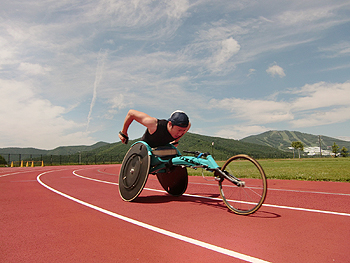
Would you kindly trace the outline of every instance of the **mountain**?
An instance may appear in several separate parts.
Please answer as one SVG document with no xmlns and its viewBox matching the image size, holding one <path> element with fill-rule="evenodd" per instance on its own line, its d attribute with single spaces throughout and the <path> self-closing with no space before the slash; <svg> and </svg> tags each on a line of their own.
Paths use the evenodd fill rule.
<svg viewBox="0 0 350 263">
<path fill-rule="evenodd" d="M 74 154 L 79 152 L 83 152 L 90 151 L 103 146 L 108 145 L 108 143 L 104 142 L 98 142 L 90 146 L 83 146 L 85 145 L 77 146 L 61 146 L 56 148 L 52 150 L 47 150 L 32 148 L 22 148 L 14 147 L 0 148 L 0 154 L 4 155 L 5 154 L 17 154 L 30 155 L 28 154 L 37 155 L 69 155 Z"/>
<path fill-rule="evenodd" d="M 83 152 L 91 151 L 95 149 L 97 149 L 106 145 L 109 145 L 109 143 L 104 142 L 100 141 L 102 142 L 98 142 L 90 146 L 63 146 L 55 148 L 56 149 L 50 150 L 48 151 L 47 155 L 71 155 L 76 153 Z"/>
<path fill-rule="evenodd" d="M 293 157 L 292 152 L 287 148 L 291 146 L 291 141 L 300 141 L 307 147 L 319 146 L 319 136 L 293 131 L 269 131 L 258 135 L 250 136 L 240 140 L 226 139 L 218 137 L 213 137 L 190 133 L 186 133 L 180 141 L 178 148 L 181 152 L 185 150 L 191 151 L 210 152 L 216 160 L 225 160 L 234 155 L 239 154 L 247 154 L 255 158 L 289 158 Z M 140 139 L 129 141 L 129 145 L 125 145 L 120 142 L 112 143 L 99 142 L 90 146 L 66 146 L 58 147 L 52 150 L 43 150 L 32 148 L 0 148 L 0 153 L 7 161 L 30 160 L 44 160 L 44 163 L 58 164 L 71 163 L 110 163 L 121 162 L 132 144 Z M 332 146 L 334 142 L 341 148 L 344 146 L 350 150 L 350 142 L 337 139 L 325 136 L 321 136 L 322 149 L 327 149 L 328 146 Z"/>
<path fill-rule="evenodd" d="M 215 159 L 220 160 L 225 160 L 230 157 L 234 155 L 241 154 L 247 154 L 253 157 L 258 158 L 285 158 L 290 156 L 284 152 L 269 146 L 262 146 L 254 144 L 248 142 L 244 142 L 232 139 L 226 139 L 218 137 L 213 137 L 207 136 L 191 133 L 187 133 L 181 139 L 178 148 L 180 151 L 185 150 L 194 151 L 209 152 L 213 154 Z"/>
<path fill-rule="evenodd" d="M 5 158 L 7 162 L 22 160 L 32 160 L 36 161 L 43 160 L 46 164 L 89 163 L 110 163 L 121 162 L 132 144 L 140 139 L 129 141 L 129 145 L 125 145 L 120 142 L 112 143 L 108 143 L 100 142 L 91 146 L 65 146 L 50 150 L 43 150 L 31 148 L 0 148 L 0 154 Z M 239 154 L 247 154 L 256 158 L 287 158 L 292 157 L 291 153 L 281 151 L 272 147 L 243 142 L 237 140 L 206 136 L 192 133 L 186 133 L 180 141 L 178 148 L 181 152 L 184 150 L 192 151 L 209 152 L 213 154 L 216 160 L 225 160 L 234 155 Z"/>
<path fill-rule="evenodd" d="M 209 152 L 213 154 L 216 160 L 225 160 L 234 155 L 239 154 L 247 154 L 256 158 L 286 158 L 291 157 L 291 153 L 287 153 L 269 146 L 264 146 L 243 142 L 237 140 L 206 136 L 192 133 L 186 133 L 181 139 L 178 148 L 181 152 L 184 150 L 192 151 Z M 85 158 L 89 159 L 88 163 L 96 161 L 100 162 L 101 160 L 105 161 L 109 161 L 109 159 L 120 162 L 122 161 L 126 153 L 134 142 L 138 141 L 139 139 L 129 141 L 129 145 L 125 145 L 120 142 L 109 144 L 85 153 L 83 154 Z M 213 141 L 215 145 L 212 145 Z"/>
<path fill-rule="evenodd" d="M 320 143 L 319 139 L 321 139 L 321 148 L 326 149 L 333 145 L 334 141 L 340 148 L 340 150 L 343 146 L 350 150 L 350 142 L 337 139 L 321 135 L 321 136 L 303 133 L 296 131 L 268 131 L 261 134 L 249 136 L 240 140 L 242 142 L 257 144 L 265 146 L 269 146 L 284 151 L 289 151 L 288 147 L 290 147 L 293 141 L 299 141 L 303 143 L 305 147 L 319 147 Z"/>
</svg>

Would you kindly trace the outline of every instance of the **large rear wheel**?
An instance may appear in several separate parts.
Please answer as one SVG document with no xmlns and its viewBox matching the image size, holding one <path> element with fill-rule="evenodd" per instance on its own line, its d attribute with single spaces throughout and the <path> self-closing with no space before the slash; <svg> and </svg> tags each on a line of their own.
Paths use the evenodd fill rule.
<svg viewBox="0 0 350 263">
<path fill-rule="evenodd" d="M 133 201 L 142 191 L 147 180 L 150 166 L 150 158 L 146 145 L 142 143 L 135 143 L 129 150 L 125 156 L 120 170 L 119 179 L 119 193 L 123 200 L 128 201 Z"/>
<path fill-rule="evenodd" d="M 257 161 L 248 155 L 237 155 L 228 159 L 223 166 L 221 170 L 227 175 L 224 179 L 223 175 L 219 181 L 219 187 L 221 196 L 227 207 L 236 214 L 245 215 L 251 214 L 257 211 L 263 203 L 265 199 L 267 191 L 267 183 L 266 176 L 263 169 Z"/>
</svg>

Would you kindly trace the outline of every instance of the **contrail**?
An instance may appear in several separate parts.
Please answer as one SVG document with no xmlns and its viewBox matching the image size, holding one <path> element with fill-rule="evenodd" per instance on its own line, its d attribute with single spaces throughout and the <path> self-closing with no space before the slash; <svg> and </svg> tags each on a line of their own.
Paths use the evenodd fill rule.
<svg viewBox="0 0 350 263">
<path fill-rule="evenodd" d="M 91 121 L 91 117 L 92 111 L 96 101 L 97 93 L 97 88 L 102 78 L 105 60 L 107 56 L 107 51 L 102 52 L 102 50 L 100 50 L 98 54 L 98 59 L 97 57 L 98 62 L 96 70 L 94 86 L 93 90 L 93 94 L 92 101 L 91 101 L 89 113 L 87 119 L 86 131 L 88 130 L 90 121 Z"/>
</svg>

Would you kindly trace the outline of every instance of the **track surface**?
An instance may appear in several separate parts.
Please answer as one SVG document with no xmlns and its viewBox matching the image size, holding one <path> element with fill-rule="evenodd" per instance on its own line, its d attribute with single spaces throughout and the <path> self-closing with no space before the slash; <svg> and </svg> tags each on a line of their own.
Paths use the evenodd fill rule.
<svg viewBox="0 0 350 263">
<path fill-rule="evenodd" d="M 220 199 L 217 183 L 201 177 L 190 177 L 188 188 L 185 195 L 180 197 L 169 196 L 163 191 L 155 176 L 150 175 L 145 188 L 139 197 L 133 202 L 123 202 L 119 195 L 117 183 L 120 165 L 101 165 L 97 166 L 74 166 L 19 168 L 0 168 L 0 262 L 247 262 L 350 262 L 350 187 L 349 183 L 315 182 L 268 180 L 268 194 L 264 206 L 255 214 L 248 216 L 239 216 L 229 212 Z"/>
</svg>

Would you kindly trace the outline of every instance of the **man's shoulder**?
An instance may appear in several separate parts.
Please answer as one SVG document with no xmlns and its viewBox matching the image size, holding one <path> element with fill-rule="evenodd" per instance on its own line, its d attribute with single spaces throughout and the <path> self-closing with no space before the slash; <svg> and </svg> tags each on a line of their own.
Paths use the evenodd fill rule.
<svg viewBox="0 0 350 263">
<path fill-rule="evenodd" d="M 158 126 L 166 127 L 168 122 L 166 119 L 158 119 L 157 122 L 158 122 Z"/>
</svg>

